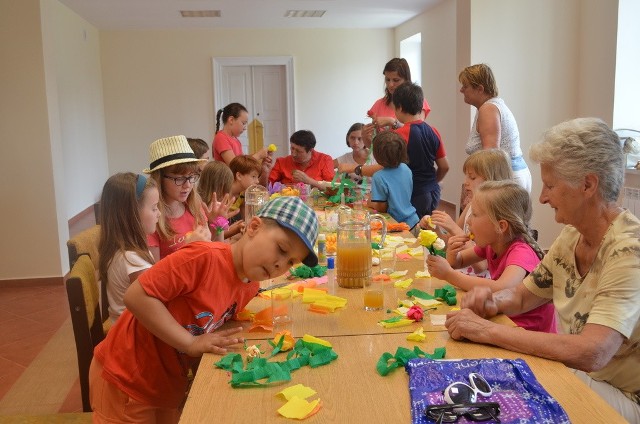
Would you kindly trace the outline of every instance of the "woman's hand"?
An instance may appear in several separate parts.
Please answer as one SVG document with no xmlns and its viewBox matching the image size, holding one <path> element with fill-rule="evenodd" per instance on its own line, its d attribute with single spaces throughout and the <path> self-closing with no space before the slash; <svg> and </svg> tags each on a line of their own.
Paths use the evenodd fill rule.
<svg viewBox="0 0 640 424">
<path fill-rule="evenodd" d="M 463 309 L 461 310 L 448 313 L 445 325 L 451 337 L 456 340 L 460 340 L 465 339 L 480 343 L 490 344 L 492 342 L 489 330 L 497 324 L 482 318 L 477 315 L 469 309 Z"/>
<path fill-rule="evenodd" d="M 387 127 L 393 127 L 396 121 L 396 119 L 392 117 L 377 117 L 373 120 L 373 124 L 378 128 Z"/>
<path fill-rule="evenodd" d="M 365 147 L 370 148 L 372 143 L 372 141 L 374 134 L 375 129 L 375 125 L 373 123 L 371 124 L 367 124 L 363 126 L 361 134 L 362 134 L 363 144 L 364 142 Z"/>
<path fill-rule="evenodd" d="M 442 280 L 449 281 L 450 275 L 451 272 L 455 272 L 451 266 L 446 259 L 440 256 L 436 255 L 429 255 L 427 259 L 427 263 L 429 272 L 432 276 L 438 278 Z"/>
<path fill-rule="evenodd" d="M 461 302 L 461 308 L 465 309 L 465 308 L 469 309 L 479 316 L 485 318 L 491 318 L 499 313 L 498 306 L 494 299 L 493 293 L 490 287 L 482 286 L 478 287 L 474 287 L 463 296 Z"/>
<path fill-rule="evenodd" d="M 347 164 L 343 163 L 338 166 L 338 172 L 343 173 L 353 173 L 357 165 L 353 164 Z"/>
<path fill-rule="evenodd" d="M 213 353 L 223 355 L 227 353 L 227 347 L 240 344 L 244 342 L 244 338 L 233 336 L 243 331 L 242 327 L 241 327 L 222 330 L 217 330 L 212 333 L 206 333 L 198 336 L 194 336 L 192 342 L 185 351 L 185 353 L 192 357 L 200 357 L 204 353 Z"/>
</svg>

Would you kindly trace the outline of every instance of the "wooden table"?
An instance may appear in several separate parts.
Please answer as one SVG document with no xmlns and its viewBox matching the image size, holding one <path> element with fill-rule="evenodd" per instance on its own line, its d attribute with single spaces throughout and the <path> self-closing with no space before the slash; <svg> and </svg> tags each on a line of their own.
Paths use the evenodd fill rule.
<svg viewBox="0 0 640 424">
<path fill-rule="evenodd" d="M 335 423 L 358 422 L 381 423 L 411 423 L 408 375 L 400 368 L 383 378 L 376 371 L 376 363 L 384 352 L 394 353 L 398 346 L 412 348 L 415 344 L 428 353 L 437 347 L 445 346 L 447 350 L 446 358 L 477 358 L 492 357 L 525 359 L 542 385 L 564 408 L 573 423 L 625 423 L 624 419 L 562 364 L 541 358 L 520 354 L 493 347 L 451 340 L 446 331 L 429 333 L 424 343 L 406 342 L 406 334 L 385 334 L 327 337 L 323 338 L 331 343 L 339 358 L 330 364 L 314 369 L 304 367 L 292 373 L 292 380 L 284 384 L 262 388 L 233 389 L 228 383 L 229 377 L 226 372 L 213 366 L 220 356 L 209 354 L 204 355 L 181 417 L 181 423 L 263 423 L 290 422 L 276 412 L 285 402 L 275 395 L 285 388 L 295 384 L 302 384 L 318 391 L 316 396 L 322 400 L 322 409 L 303 423 Z"/>
</svg>

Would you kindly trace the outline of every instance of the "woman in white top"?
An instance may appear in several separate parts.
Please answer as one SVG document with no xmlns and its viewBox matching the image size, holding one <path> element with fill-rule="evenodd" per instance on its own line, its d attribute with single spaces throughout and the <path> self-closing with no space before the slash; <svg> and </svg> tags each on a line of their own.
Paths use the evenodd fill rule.
<svg viewBox="0 0 640 424">
<path fill-rule="evenodd" d="M 346 144 L 353 150 L 334 159 L 334 168 L 338 168 L 340 164 L 345 164 L 368 165 L 377 163 L 373 157 L 370 148 L 366 147 L 362 136 L 362 132 L 364 124 L 360 123 L 354 123 L 349 129 L 346 136 Z M 348 173 L 349 177 L 368 191 L 370 190 L 370 177 L 366 177 L 360 176 L 354 173 Z"/>
<path fill-rule="evenodd" d="M 482 149 L 499 148 L 505 151 L 509 156 L 515 181 L 523 187 L 530 193 L 532 180 L 530 171 L 523 158 L 520 143 L 519 133 L 516 121 L 512 113 L 502 99 L 498 97 L 498 90 L 493 73 L 487 64 L 477 64 L 464 68 L 459 75 L 459 80 L 462 85 L 459 91 L 463 94 L 465 103 L 476 107 L 477 111 L 466 147 L 466 153 L 471 154 Z"/>
</svg>

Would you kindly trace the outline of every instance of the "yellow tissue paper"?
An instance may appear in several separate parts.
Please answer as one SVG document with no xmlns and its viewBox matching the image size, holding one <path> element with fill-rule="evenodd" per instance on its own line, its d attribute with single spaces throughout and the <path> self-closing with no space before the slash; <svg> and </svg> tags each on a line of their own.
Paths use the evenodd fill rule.
<svg viewBox="0 0 640 424">
<path fill-rule="evenodd" d="M 303 419 L 314 413 L 321 399 L 317 399 L 311 402 L 306 401 L 305 399 L 301 399 L 297 397 L 292 397 L 287 403 L 277 410 L 279 414 L 287 418 L 296 419 Z"/>
<path fill-rule="evenodd" d="M 422 257 L 423 255 L 423 250 L 422 246 L 418 246 L 418 247 L 413 248 L 408 251 L 409 254 L 414 257 Z"/>
<path fill-rule="evenodd" d="M 441 302 L 437 300 L 433 299 L 427 299 L 415 298 L 415 303 L 419 304 L 424 307 L 427 308 L 434 308 L 441 304 Z"/>
<path fill-rule="evenodd" d="M 313 303 L 322 299 L 326 297 L 327 295 L 326 291 L 310 288 L 305 288 L 303 292 L 302 298 L 302 302 L 305 303 Z"/>
<path fill-rule="evenodd" d="M 405 271 L 396 271 L 388 275 L 393 279 L 396 279 L 405 276 L 408 272 L 408 270 L 403 270 Z"/>
<path fill-rule="evenodd" d="M 312 305 L 317 308 L 324 309 L 330 312 L 335 312 L 335 309 L 345 307 L 347 303 L 347 299 L 335 296 L 327 295 L 322 298 L 315 301 Z"/>
<path fill-rule="evenodd" d="M 431 276 L 429 272 L 427 271 L 417 271 L 415 275 L 415 278 L 431 278 Z"/>
<path fill-rule="evenodd" d="M 396 248 L 396 254 L 399 254 L 408 250 L 408 247 L 404 244 L 400 245 L 399 244 Z"/>
<path fill-rule="evenodd" d="M 424 341 L 426 338 L 423 327 L 421 327 L 409 335 L 405 338 L 409 341 L 413 341 L 420 342 Z"/>
<path fill-rule="evenodd" d="M 409 279 L 395 281 L 394 283 L 394 287 L 397 288 L 408 288 L 410 284 L 414 281 L 413 280 L 412 278 L 407 278 Z"/>
<path fill-rule="evenodd" d="M 378 322 L 378 325 L 380 325 L 385 328 L 393 328 L 407 326 L 413 324 L 415 321 L 411 319 L 400 319 L 400 320 L 393 322 L 386 322 L 382 321 Z"/>
<path fill-rule="evenodd" d="M 316 391 L 309 387 L 305 386 L 301 384 L 296 384 L 298 385 L 291 386 L 281 391 L 277 395 L 287 400 L 291 400 L 294 396 L 300 399 L 305 399 L 317 393 Z"/>
<path fill-rule="evenodd" d="M 319 338 L 306 334 L 305 334 L 302 339 L 305 342 L 317 344 L 329 347 L 333 347 L 331 343 Z"/>
</svg>

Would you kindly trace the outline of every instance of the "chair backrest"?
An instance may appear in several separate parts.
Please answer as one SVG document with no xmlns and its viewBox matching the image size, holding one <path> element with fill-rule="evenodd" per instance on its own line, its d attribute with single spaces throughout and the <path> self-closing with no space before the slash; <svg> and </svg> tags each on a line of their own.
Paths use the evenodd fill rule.
<svg viewBox="0 0 640 424">
<path fill-rule="evenodd" d="M 95 269 L 98 269 L 99 265 L 99 258 L 98 247 L 100 239 L 100 225 L 95 225 L 83 231 L 67 241 L 70 268 L 72 268 L 78 257 L 82 255 L 88 255 L 93 263 Z"/>
<path fill-rule="evenodd" d="M 104 339 L 103 321 L 100 309 L 98 284 L 96 280 L 96 272 L 91 260 L 88 255 L 81 255 L 77 259 L 66 281 L 66 286 L 76 346 L 83 407 L 83 411 L 87 412 L 91 411 L 89 399 L 89 384 L 88 377 L 90 364 L 93 357 L 93 351 L 95 346 Z"/>
</svg>

